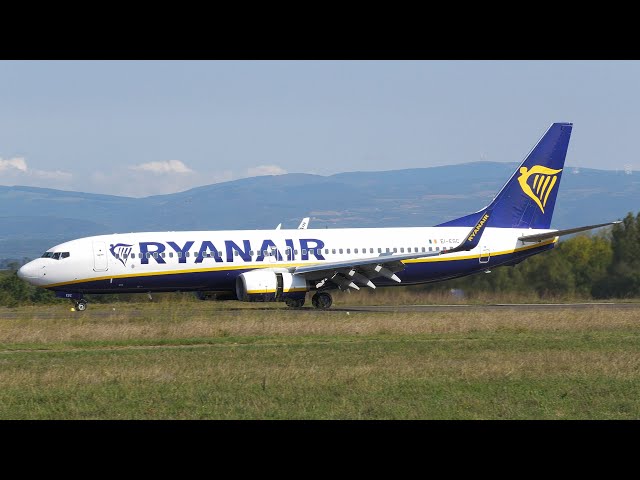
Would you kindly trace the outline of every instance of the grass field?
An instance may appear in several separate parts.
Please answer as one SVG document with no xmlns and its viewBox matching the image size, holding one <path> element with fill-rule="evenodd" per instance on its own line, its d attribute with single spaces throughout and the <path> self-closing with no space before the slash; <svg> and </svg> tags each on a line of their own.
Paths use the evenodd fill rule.
<svg viewBox="0 0 640 480">
<path fill-rule="evenodd" d="M 608 310 L 598 307 L 577 310 L 527 311 L 516 310 L 410 313 L 289 310 L 278 304 L 243 304 L 236 302 L 200 302 L 185 300 L 146 303 L 92 304 L 85 313 L 70 312 L 68 303 L 36 307 L 0 308 L 0 419 L 640 419 L 640 309 Z"/>
</svg>

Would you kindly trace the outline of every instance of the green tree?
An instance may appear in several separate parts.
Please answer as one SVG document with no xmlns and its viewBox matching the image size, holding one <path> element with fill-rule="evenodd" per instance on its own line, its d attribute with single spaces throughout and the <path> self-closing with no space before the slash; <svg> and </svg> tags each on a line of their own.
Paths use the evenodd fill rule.
<svg viewBox="0 0 640 480">
<path fill-rule="evenodd" d="M 594 285 L 592 292 L 594 296 L 600 298 L 615 297 L 624 298 L 640 296 L 640 212 L 634 217 L 633 213 L 628 213 L 621 223 L 613 226 L 611 233 L 612 260 L 607 270 L 607 276 L 602 278 Z"/>
<path fill-rule="evenodd" d="M 11 307 L 26 303 L 30 301 L 32 290 L 30 286 L 19 278 L 15 272 L 11 272 L 10 274 L 4 276 L 0 282 L 0 304 Z"/>
</svg>

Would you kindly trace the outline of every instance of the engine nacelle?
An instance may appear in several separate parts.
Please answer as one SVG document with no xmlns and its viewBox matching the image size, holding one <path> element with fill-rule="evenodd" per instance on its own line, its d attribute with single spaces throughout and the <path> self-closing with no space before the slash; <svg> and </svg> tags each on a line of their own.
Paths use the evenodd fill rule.
<svg viewBox="0 0 640 480">
<path fill-rule="evenodd" d="M 236 290 L 237 298 L 242 301 L 284 301 L 288 298 L 304 298 L 306 292 L 310 290 L 308 282 L 302 277 L 293 275 L 289 273 L 283 273 L 266 270 L 256 270 L 238 275 L 236 282 Z"/>
</svg>

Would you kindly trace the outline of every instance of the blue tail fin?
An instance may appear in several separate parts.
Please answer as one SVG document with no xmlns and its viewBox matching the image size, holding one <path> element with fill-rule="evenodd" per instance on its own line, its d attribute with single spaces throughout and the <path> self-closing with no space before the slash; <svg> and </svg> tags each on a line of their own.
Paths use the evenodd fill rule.
<svg viewBox="0 0 640 480">
<path fill-rule="evenodd" d="M 483 227 L 524 228 L 549 229 L 553 213 L 572 129 L 572 123 L 554 123 L 547 131 L 489 205 L 478 212 L 436 226 L 466 226 L 473 227 L 489 211 L 490 215 Z"/>
</svg>

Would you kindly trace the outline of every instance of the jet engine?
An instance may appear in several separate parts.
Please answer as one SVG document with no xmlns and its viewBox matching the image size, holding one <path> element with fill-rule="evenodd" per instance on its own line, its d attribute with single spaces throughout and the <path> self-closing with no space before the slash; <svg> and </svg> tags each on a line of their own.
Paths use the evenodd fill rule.
<svg viewBox="0 0 640 480">
<path fill-rule="evenodd" d="M 238 276 L 236 282 L 236 290 L 237 298 L 242 301 L 257 301 L 261 302 L 276 301 L 285 301 L 288 299 L 304 299 L 306 292 L 310 290 L 307 280 L 301 276 L 297 276 L 287 273 L 276 272 L 269 270 L 256 270 L 244 273 Z"/>
</svg>

